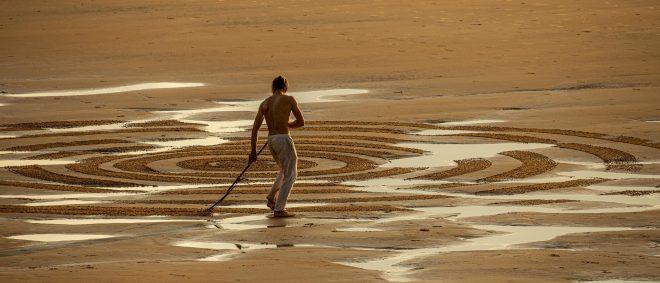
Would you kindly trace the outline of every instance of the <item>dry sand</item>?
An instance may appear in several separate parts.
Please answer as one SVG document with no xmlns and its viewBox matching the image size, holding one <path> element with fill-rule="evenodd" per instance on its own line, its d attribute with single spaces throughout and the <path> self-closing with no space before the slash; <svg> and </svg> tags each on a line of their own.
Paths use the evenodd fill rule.
<svg viewBox="0 0 660 283">
<path fill-rule="evenodd" d="M 460 3 L 387 1 L 147 1 L 6 1 L 0 3 L 0 221 L 0 281 L 9 282 L 159 281 L 280 282 L 505 282 L 660 281 L 660 122 L 660 7 L 653 1 L 464 1 Z M 224 204 L 208 216 L 203 210 L 220 197 L 242 168 L 247 152 L 247 132 L 256 102 L 268 95 L 270 79 L 280 73 L 291 79 L 290 93 L 299 97 L 308 124 L 292 133 L 300 156 L 300 177 L 288 205 L 300 215 L 292 219 L 269 219 L 264 196 L 276 172 L 267 150 Z M 179 82 L 188 87 L 149 89 L 80 96 L 23 97 L 29 93 L 108 88 L 161 82 Z M 333 98 L 323 97 L 319 90 L 335 90 Z"/>
</svg>

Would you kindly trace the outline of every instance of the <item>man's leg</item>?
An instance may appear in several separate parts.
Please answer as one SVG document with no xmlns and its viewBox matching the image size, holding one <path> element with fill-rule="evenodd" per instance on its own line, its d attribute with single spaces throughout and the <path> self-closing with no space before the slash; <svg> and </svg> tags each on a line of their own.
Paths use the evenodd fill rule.
<svg viewBox="0 0 660 283">
<path fill-rule="evenodd" d="M 283 176 L 282 183 L 276 203 L 274 211 L 282 211 L 285 209 L 286 203 L 294 183 L 297 177 L 297 154 L 293 142 L 289 139 L 286 145 L 281 150 L 278 154 L 279 159 L 281 167 L 281 173 Z"/>
<path fill-rule="evenodd" d="M 275 199 L 276 195 L 282 186 L 283 182 L 284 174 L 282 169 L 280 169 L 280 172 L 276 178 L 267 197 L 268 197 L 269 200 L 274 201 L 275 201 Z"/>
<path fill-rule="evenodd" d="M 273 184 L 267 196 L 268 201 L 267 205 L 272 211 L 275 207 L 276 195 L 282 186 L 284 174 L 279 158 L 277 151 L 274 147 L 275 140 L 274 141 L 269 142 L 269 149 L 274 160 L 277 164 L 280 170 L 280 171 Z"/>
</svg>

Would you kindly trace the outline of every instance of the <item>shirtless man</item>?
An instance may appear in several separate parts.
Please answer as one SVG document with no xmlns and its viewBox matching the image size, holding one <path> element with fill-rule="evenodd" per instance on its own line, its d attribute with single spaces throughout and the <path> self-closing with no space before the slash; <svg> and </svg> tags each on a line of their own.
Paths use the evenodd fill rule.
<svg viewBox="0 0 660 283">
<path fill-rule="evenodd" d="M 295 99 L 291 96 L 285 95 L 289 84 L 286 77 L 278 76 L 272 81 L 272 95 L 263 101 L 260 105 L 253 125 L 251 139 L 251 151 L 248 162 L 251 163 L 257 160 L 256 143 L 257 145 L 258 132 L 265 117 L 269 132 L 268 141 L 269 149 L 280 170 L 278 175 L 267 197 L 267 206 L 274 211 L 273 217 L 291 217 L 295 215 L 285 210 L 286 203 L 291 190 L 297 176 L 297 153 L 292 139 L 289 134 L 289 129 L 298 128 L 304 126 L 304 119 Z M 290 122 L 289 118 L 292 112 L 296 120 Z M 279 196 L 275 196 L 279 191 Z"/>
</svg>

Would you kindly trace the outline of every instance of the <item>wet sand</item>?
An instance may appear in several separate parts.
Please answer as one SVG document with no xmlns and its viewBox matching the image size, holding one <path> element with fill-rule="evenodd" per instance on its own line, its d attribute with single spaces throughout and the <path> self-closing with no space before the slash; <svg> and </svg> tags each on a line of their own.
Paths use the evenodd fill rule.
<svg viewBox="0 0 660 283">
<path fill-rule="evenodd" d="M 123 1 L 30 3 L 9 0 L 0 4 L 0 58 L 0 226 L 0 281 L 5 282 L 169 281 L 440 282 L 658 282 L 660 266 L 660 130 L 659 8 L 653 1 L 582 1 L 419 3 L 380 1 L 367 3 L 331 2 L 157 1 Z M 281 72 L 291 79 L 290 93 L 299 100 L 308 124 L 292 133 L 299 153 L 299 178 L 288 205 L 299 215 L 291 219 L 271 219 L 264 198 L 277 171 L 266 150 L 223 204 L 209 214 L 205 209 L 220 197 L 245 165 L 251 121 L 258 103 L 268 95 L 270 79 Z"/>
</svg>

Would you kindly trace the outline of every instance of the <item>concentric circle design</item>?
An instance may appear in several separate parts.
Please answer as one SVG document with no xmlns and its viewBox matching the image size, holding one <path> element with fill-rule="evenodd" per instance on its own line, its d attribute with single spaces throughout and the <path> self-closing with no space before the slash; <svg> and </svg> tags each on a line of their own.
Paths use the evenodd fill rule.
<svg viewBox="0 0 660 283">
<path fill-rule="evenodd" d="M 454 168 L 429 168 L 424 164 L 410 168 L 393 168 L 381 166 L 393 159 L 420 156 L 428 153 L 418 149 L 400 146 L 401 142 L 439 142 L 443 139 L 459 139 L 490 143 L 505 141 L 552 144 L 556 150 L 579 151 L 600 160 L 605 168 L 621 172 L 642 170 L 643 166 L 634 155 L 624 150 L 630 146 L 640 146 L 657 150 L 657 143 L 633 137 L 609 136 L 604 134 L 555 129 L 542 129 L 478 126 L 444 127 L 418 123 L 341 121 L 311 122 L 302 130 L 295 130 L 293 134 L 299 157 L 299 182 L 297 188 L 309 195 L 353 190 L 340 182 L 394 177 L 418 181 L 451 181 L 455 183 L 435 186 L 447 188 L 479 184 L 497 183 L 512 179 L 523 179 L 558 171 L 562 163 L 545 154 L 529 151 L 502 151 L 498 157 L 457 160 Z M 191 133 L 199 134 L 198 124 L 149 123 L 115 131 L 84 132 L 79 135 L 72 132 L 28 135 L 14 139 L 26 141 L 19 146 L 6 146 L 2 150 L 26 150 L 35 152 L 32 158 L 62 158 L 77 159 L 77 163 L 62 165 L 9 167 L 10 171 L 22 177 L 7 183 L 12 186 L 51 190 L 99 192 L 99 187 L 121 187 L 125 190 L 140 190 L 142 186 L 167 185 L 204 184 L 212 188 L 180 190 L 180 195 L 188 197 L 174 201 L 157 194 L 153 197 L 116 202 L 131 206 L 160 204 L 171 206 L 202 205 L 213 201 L 215 196 L 223 192 L 224 184 L 232 182 L 245 166 L 249 148 L 249 138 L 244 134 L 229 138 L 231 142 L 210 146 L 194 146 L 177 149 L 160 150 L 142 142 L 153 138 L 152 133 L 161 134 L 160 138 L 174 141 L 184 139 Z M 229 203 L 261 202 L 261 196 L 277 173 L 277 167 L 266 148 L 258 160 L 243 177 L 250 182 L 263 182 L 258 185 L 249 185 L 251 189 L 262 188 L 252 194 L 241 194 Z M 532 184 L 500 186 L 476 191 L 485 194 L 507 194 L 587 185 L 605 181 L 605 179 L 591 179 Z M 382 206 L 384 202 L 420 198 L 414 194 L 399 196 L 374 193 L 358 197 L 314 198 L 333 203 L 373 203 L 374 210 L 392 210 L 391 206 Z M 414 133 L 430 129 L 472 131 L 441 136 L 421 136 Z M 58 138 L 62 140 L 39 143 L 35 137 Z M 178 194 L 174 189 L 167 196 Z M 498 164 L 506 159 L 508 165 Z M 596 142 L 585 143 L 585 138 Z M 310 185 L 301 181 L 316 182 Z M 291 201 L 311 201 L 307 199 Z"/>
</svg>

